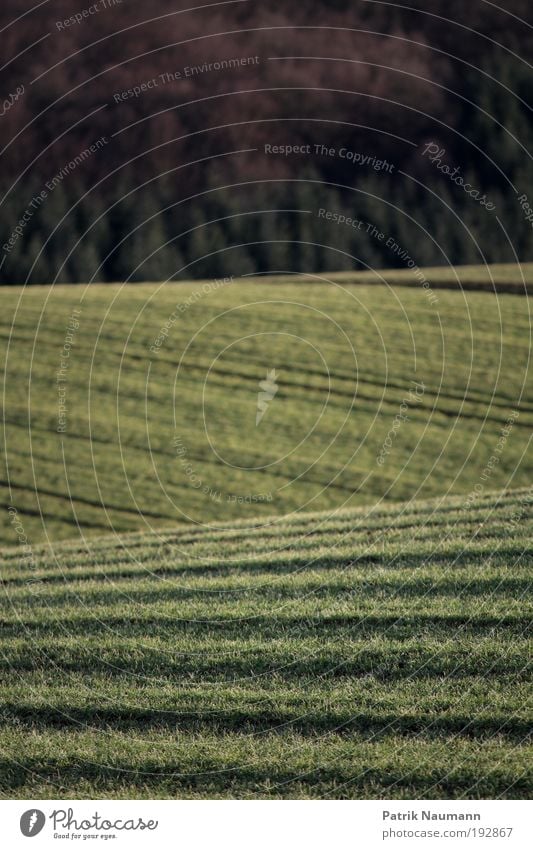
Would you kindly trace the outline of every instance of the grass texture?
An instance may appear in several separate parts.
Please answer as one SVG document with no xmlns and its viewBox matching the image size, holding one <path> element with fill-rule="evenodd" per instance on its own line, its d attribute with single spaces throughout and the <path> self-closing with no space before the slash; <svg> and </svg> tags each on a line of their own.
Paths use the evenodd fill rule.
<svg viewBox="0 0 533 849">
<path fill-rule="evenodd" d="M 531 793 L 530 692 L 533 489 L 488 493 L 466 509 L 460 497 L 326 513 L 311 513 L 269 521 L 259 528 L 246 519 L 214 530 L 193 527 L 154 534 L 132 534 L 35 548 L 22 568 L 17 548 L 1 551 L 2 587 L 0 793 L 19 798 L 525 798 Z"/>
<path fill-rule="evenodd" d="M 528 300 L 523 293 L 533 277 L 531 266 L 428 270 L 424 274 L 430 289 L 412 272 L 254 278 L 216 282 L 3 288 L 0 325 L 3 353 L 3 436 L 5 463 L 0 476 L 0 542 L 9 545 L 23 539 L 31 544 L 96 534 L 220 523 L 251 518 L 429 498 L 446 493 L 472 499 L 491 489 L 526 486 L 532 476 L 527 461 L 533 416 L 529 355 L 531 342 Z M 277 390 L 258 425 L 256 419 L 260 383 L 274 370 Z M 15 523 L 7 507 L 14 506 L 20 525 Z"/>
</svg>

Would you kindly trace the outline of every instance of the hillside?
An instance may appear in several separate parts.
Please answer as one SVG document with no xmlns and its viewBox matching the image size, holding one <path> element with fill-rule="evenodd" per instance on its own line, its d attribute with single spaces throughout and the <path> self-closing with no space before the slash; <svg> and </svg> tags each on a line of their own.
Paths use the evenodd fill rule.
<svg viewBox="0 0 533 849">
<path fill-rule="evenodd" d="M 489 272 L 474 268 L 428 271 L 429 290 L 412 274 L 410 287 L 390 271 L 392 284 L 350 275 L 243 279 L 184 283 L 3 288 L 1 318 L 5 468 L 0 478 L 2 504 L 15 508 L 24 532 L 5 508 L 1 512 L 0 543 L 15 544 L 18 535 L 31 543 L 115 531 L 119 533 L 185 524 L 222 523 L 239 519 L 455 494 L 471 499 L 490 489 L 526 485 L 531 477 L 527 459 L 533 416 L 529 363 L 530 321 L 527 297 L 505 292 L 523 284 L 519 268 L 499 266 L 489 270 L 500 292 L 470 290 L 487 284 Z M 261 384 L 275 371 L 275 386 L 256 425 Z M 531 267 L 521 269 L 530 281 Z"/>
<path fill-rule="evenodd" d="M 1 562 L 5 603 L 2 618 L 2 792 L 20 798 L 292 797 L 351 798 L 525 798 L 531 791 L 531 753 L 527 746 L 531 608 L 532 489 L 487 495 L 466 511 L 460 498 L 326 514 L 307 514 L 254 529 L 251 522 L 239 522 L 221 530 L 188 529 L 160 534 L 94 539 L 89 547 L 72 543 L 34 550 L 34 559 L 22 568 L 18 549 L 4 549 Z"/>
</svg>

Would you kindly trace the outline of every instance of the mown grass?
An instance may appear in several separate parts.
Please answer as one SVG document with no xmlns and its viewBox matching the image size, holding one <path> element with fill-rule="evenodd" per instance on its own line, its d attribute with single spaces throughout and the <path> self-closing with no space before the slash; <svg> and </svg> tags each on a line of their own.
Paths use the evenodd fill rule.
<svg viewBox="0 0 533 849">
<path fill-rule="evenodd" d="M 530 447 L 533 410 L 529 364 L 531 266 L 427 270 L 435 301 L 411 273 L 236 280 L 218 288 L 200 283 L 4 288 L 0 330 L 3 341 L 5 471 L 2 475 L 0 693 L 0 793 L 13 798 L 525 798 L 531 792 L 530 709 L 532 510 Z M 66 368 L 66 426 L 59 434 L 57 372 L 74 309 L 78 311 Z M 279 388 L 258 428 L 255 423 L 259 383 L 275 368 Z M 377 459 L 403 403 L 408 409 L 382 465 Z M 423 393 L 409 396 L 415 380 Z"/>
<path fill-rule="evenodd" d="M 0 330 L 3 345 L 5 469 L 0 477 L 1 503 L 15 506 L 29 544 L 49 540 L 199 523 L 214 524 L 251 517 L 429 497 L 444 493 L 468 495 L 479 482 L 484 490 L 526 485 L 531 474 L 526 459 L 533 421 L 529 364 L 530 322 L 527 298 L 509 292 L 523 292 L 522 275 L 531 280 L 531 267 L 496 266 L 489 270 L 472 267 L 428 270 L 427 277 L 439 300 L 434 304 L 411 272 L 392 271 L 381 275 L 333 274 L 328 282 L 314 278 L 252 278 L 205 291 L 202 283 L 111 285 L 3 288 Z M 70 318 L 74 309 L 82 310 L 71 346 L 66 377 L 66 430 L 58 434 L 58 372 Z M 413 381 L 425 384 L 422 396 L 410 406 L 384 464 L 376 460 Z M 254 425 L 259 385 L 269 369 L 277 369 L 279 390 L 258 428 Z M 511 412 L 519 412 L 496 465 L 482 478 Z M 0 513 L 0 541 L 9 546 L 18 540 L 13 522 L 4 508 Z M 160 346 L 153 345 L 173 313 L 176 317 Z M 484 288 L 493 278 L 497 291 L 470 291 Z"/>
<path fill-rule="evenodd" d="M 117 539 L 106 537 L 33 549 L 33 562 L 21 564 L 17 549 L 4 549 L 1 562 L 3 598 L 0 673 L 0 779 L 3 796 L 19 798 L 525 798 L 531 793 L 530 691 L 533 491 L 525 488 L 483 496 L 465 510 L 463 497 L 327 513 L 303 514 L 257 527 L 248 519 L 217 529 L 184 528 L 154 535 L 136 533 Z"/>
</svg>

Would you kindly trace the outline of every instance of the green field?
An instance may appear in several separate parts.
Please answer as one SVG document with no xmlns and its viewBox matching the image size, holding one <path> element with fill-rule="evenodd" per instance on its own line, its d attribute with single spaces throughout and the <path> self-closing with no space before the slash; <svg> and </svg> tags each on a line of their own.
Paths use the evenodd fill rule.
<svg viewBox="0 0 533 849">
<path fill-rule="evenodd" d="M 14 505 L 30 543 L 78 536 L 232 521 L 248 518 L 455 494 L 467 496 L 482 478 L 483 491 L 528 484 L 531 470 L 525 460 L 533 422 L 533 399 L 529 369 L 530 325 L 528 298 L 516 293 L 532 286 L 532 265 L 428 270 L 427 278 L 438 301 L 432 303 L 419 280 L 399 271 L 371 275 L 341 274 L 327 278 L 256 278 L 220 285 L 192 283 L 3 288 L 1 324 L 4 376 L 3 410 L 6 463 L 2 473 L 0 542 L 7 545 L 18 542 L 6 507 Z M 275 368 L 278 391 L 258 427 L 255 422 L 259 384 Z M 392 448 L 382 464 L 377 459 L 414 381 L 423 386 L 391 440 Z M 514 414 L 512 431 L 492 468 L 484 473 L 509 419 Z M 58 378 L 66 338 L 71 348 L 61 383 Z M 59 434 L 59 389 L 67 409 Z M 492 277 L 497 292 L 480 291 Z"/>
<path fill-rule="evenodd" d="M 530 690 L 533 497 L 530 447 L 533 411 L 529 301 L 533 266 L 424 271 L 428 285 L 401 272 L 233 280 L 166 284 L 4 287 L 2 297 L 4 470 L 1 479 L 0 795 L 10 798 L 524 798 L 531 794 Z M 271 377 L 258 420 L 258 394 L 268 373 Z"/>
<path fill-rule="evenodd" d="M 531 715 L 529 695 L 532 554 L 527 554 L 533 527 L 533 489 L 484 496 L 466 511 L 460 498 L 324 514 L 310 514 L 256 528 L 244 521 L 222 530 L 187 529 L 162 535 L 140 534 L 95 540 L 87 550 L 78 543 L 62 543 L 53 551 L 35 548 L 33 562 L 22 568 L 17 550 L 5 550 L 1 561 L 6 602 L 2 620 L 2 785 L 4 795 L 20 798 L 176 797 L 243 798 L 523 798 L 531 793 L 531 748 L 526 744 Z"/>
</svg>

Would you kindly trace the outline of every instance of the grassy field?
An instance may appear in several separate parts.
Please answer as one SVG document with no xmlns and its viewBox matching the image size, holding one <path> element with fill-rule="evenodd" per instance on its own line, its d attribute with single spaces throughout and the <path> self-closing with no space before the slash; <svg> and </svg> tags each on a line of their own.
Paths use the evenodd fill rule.
<svg viewBox="0 0 533 849">
<path fill-rule="evenodd" d="M 462 497 L 391 506 L 302 515 L 257 527 L 245 520 L 218 530 L 188 528 L 157 535 L 139 534 L 57 545 L 52 555 L 46 546 L 34 548 L 32 561 L 21 566 L 19 550 L 2 550 L 3 601 L 1 650 L 1 793 L 18 798 L 199 798 L 524 798 L 531 793 L 531 749 L 528 745 L 531 600 L 533 489 L 485 495 L 465 510 Z"/>
<path fill-rule="evenodd" d="M 376 286 L 377 275 L 332 275 L 328 280 L 275 278 L 201 283 L 35 287 L 3 287 L 0 326 L 4 370 L 3 419 L 6 462 L 1 476 L 0 542 L 7 545 L 26 539 L 31 544 L 115 531 L 119 533 L 190 524 L 218 524 L 234 520 L 431 497 L 447 493 L 468 498 L 474 491 L 526 486 L 532 474 L 525 459 L 533 423 L 533 406 L 529 366 L 530 318 L 521 274 L 530 288 L 533 267 L 496 266 L 491 269 L 432 269 L 426 275 L 436 302 L 413 273 L 384 272 L 387 282 Z M 259 384 L 275 369 L 278 391 L 256 427 Z M 493 277 L 498 292 L 483 291 Z M 6 507 L 16 508 L 18 525 Z"/>
<path fill-rule="evenodd" d="M 502 266 L 408 273 L 342 274 L 327 278 L 276 278 L 161 284 L 5 288 L 2 292 L 4 468 L 1 515 L 0 794 L 16 798 L 264 798 L 523 798 L 531 792 L 531 751 L 528 747 L 533 501 L 530 449 L 533 420 L 528 299 L 533 269 Z"/>
</svg>

